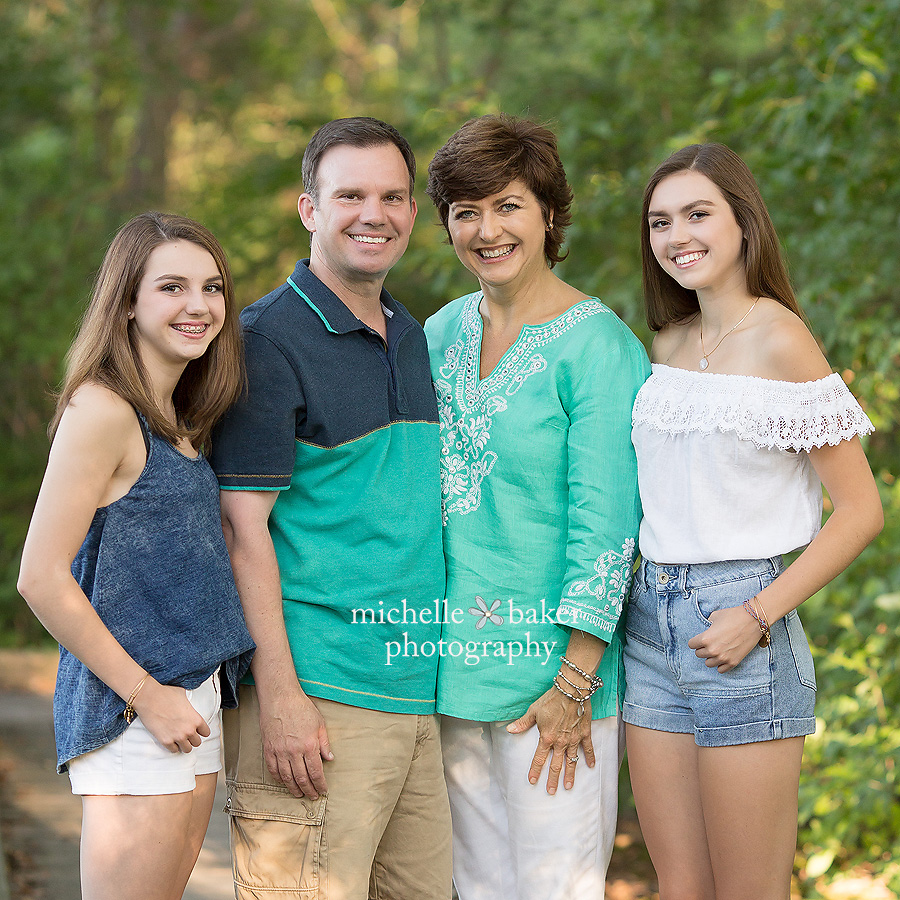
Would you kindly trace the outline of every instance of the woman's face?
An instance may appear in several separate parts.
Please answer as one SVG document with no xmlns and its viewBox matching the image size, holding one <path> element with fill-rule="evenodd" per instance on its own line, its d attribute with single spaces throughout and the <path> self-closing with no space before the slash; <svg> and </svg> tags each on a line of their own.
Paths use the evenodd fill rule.
<svg viewBox="0 0 900 900">
<path fill-rule="evenodd" d="M 449 204 L 448 228 L 453 246 L 462 264 L 473 273 L 483 286 L 515 286 L 547 266 L 544 248 L 547 225 L 542 208 L 536 197 L 523 182 L 514 179 L 502 191 L 479 200 L 460 200 Z"/>
<path fill-rule="evenodd" d="M 205 248 L 186 240 L 164 242 L 149 254 L 134 305 L 128 315 L 133 321 L 142 360 L 146 366 L 178 367 L 202 356 L 221 329 L 225 319 L 224 280 L 211 254 Z"/>
<path fill-rule="evenodd" d="M 747 289 L 743 253 L 743 235 L 727 199 L 708 177 L 696 171 L 682 171 L 664 178 L 656 187 L 651 196 L 648 215 L 650 242 L 655 258 L 664 271 L 683 287 L 690 290 L 715 293 L 732 289 Z"/>
</svg>

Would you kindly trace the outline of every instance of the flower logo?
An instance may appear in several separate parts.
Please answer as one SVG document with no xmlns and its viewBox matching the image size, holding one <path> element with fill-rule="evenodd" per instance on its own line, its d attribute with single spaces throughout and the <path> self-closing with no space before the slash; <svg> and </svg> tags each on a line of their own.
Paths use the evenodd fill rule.
<svg viewBox="0 0 900 900">
<path fill-rule="evenodd" d="M 475 600 L 477 605 L 468 609 L 469 613 L 480 618 L 475 627 L 478 630 L 482 629 L 488 621 L 496 625 L 502 625 L 504 620 L 503 617 L 495 614 L 496 610 L 500 607 L 501 601 L 499 598 L 494 600 L 489 608 L 486 602 L 481 596 L 476 595 Z"/>
</svg>

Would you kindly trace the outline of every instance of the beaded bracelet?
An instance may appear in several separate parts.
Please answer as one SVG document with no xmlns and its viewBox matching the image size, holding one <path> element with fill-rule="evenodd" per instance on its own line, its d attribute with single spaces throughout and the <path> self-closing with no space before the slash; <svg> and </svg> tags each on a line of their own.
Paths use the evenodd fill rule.
<svg viewBox="0 0 900 900">
<path fill-rule="evenodd" d="M 595 687 L 586 688 L 570 681 L 562 671 L 559 671 L 556 677 L 562 678 L 563 681 L 567 684 L 580 696 L 582 696 L 586 699 L 593 695 L 597 688 Z"/>
<path fill-rule="evenodd" d="M 764 610 L 757 596 L 743 602 L 742 606 L 757 622 L 761 633 L 761 637 L 757 646 L 764 647 L 769 646 L 770 640 L 770 627 Z M 754 601 L 759 610 L 759 613 L 754 606 Z"/>
<path fill-rule="evenodd" d="M 595 674 L 590 674 L 580 668 L 573 663 L 563 654 L 560 658 L 562 663 L 575 672 L 580 675 L 588 681 L 592 688 L 592 693 L 604 685 L 601 678 Z"/>
<path fill-rule="evenodd" d="M 578 704 L 577 717 L 580 719 L 583 715 L 585 702 L 590 698 L 577 696 L 570 693 L 561 687 L 554 676 L 553 684 L 556 689 L 565 696 Z"/>
</svg>

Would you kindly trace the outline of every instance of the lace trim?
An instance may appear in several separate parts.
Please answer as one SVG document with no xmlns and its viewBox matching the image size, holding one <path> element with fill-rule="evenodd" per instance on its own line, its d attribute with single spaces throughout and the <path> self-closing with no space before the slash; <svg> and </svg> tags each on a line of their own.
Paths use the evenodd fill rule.
<svg viewBox="0 0 900 900">
<path fill-rule="evenodd" d="M 653 363 L 651 376 L 638 392 L 633 411 L 633 424 L 647 426 L 661 433 L 676 434 L 691 432 L 729 432 L 760 447 L 797 451 L 838 444 L 855 436 L 868 434 L 875 428 L 837 372 L 816 381 L 801 383 L 778 381 L 751 376 L 693 372 Z"/>
</svg>

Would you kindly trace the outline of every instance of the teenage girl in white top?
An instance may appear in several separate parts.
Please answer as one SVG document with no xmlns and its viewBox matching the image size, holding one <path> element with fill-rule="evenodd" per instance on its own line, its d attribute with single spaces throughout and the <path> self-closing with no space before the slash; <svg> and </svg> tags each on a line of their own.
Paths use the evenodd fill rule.
<svg viewBox="0 0 900 900">
<path fill-rule="evenodd" d="M 642 239 L 645 299 L 649 324 L 656 333 L 652 348 L 653 373 L 638 395 L 632 420 L 644 517 L 639 540 L 643 561 L 634 583 L 626 627 L 626 698 L 624 708 L 630 773 L 642 830 L 659 878 L 661 900 L 788 900 L 796 840 L 798 784 L 804 736 L 814 730 L 815 673 L 795 608 L 841 572 L 880 531 L 883 521 L 878 492 L 858 438 L 872 429 L 868 419 L 828 363 L 804 323 L 780 256 L 778 239 L 751 173 L 734 153 L 720 144 L 684 147 L 658 167 L 644 193 Z M 821 529 L 822 483 L 831 498 L 833 512 Z M 806 546 L 787 570 L 779 555 Z"/>
</svg>

